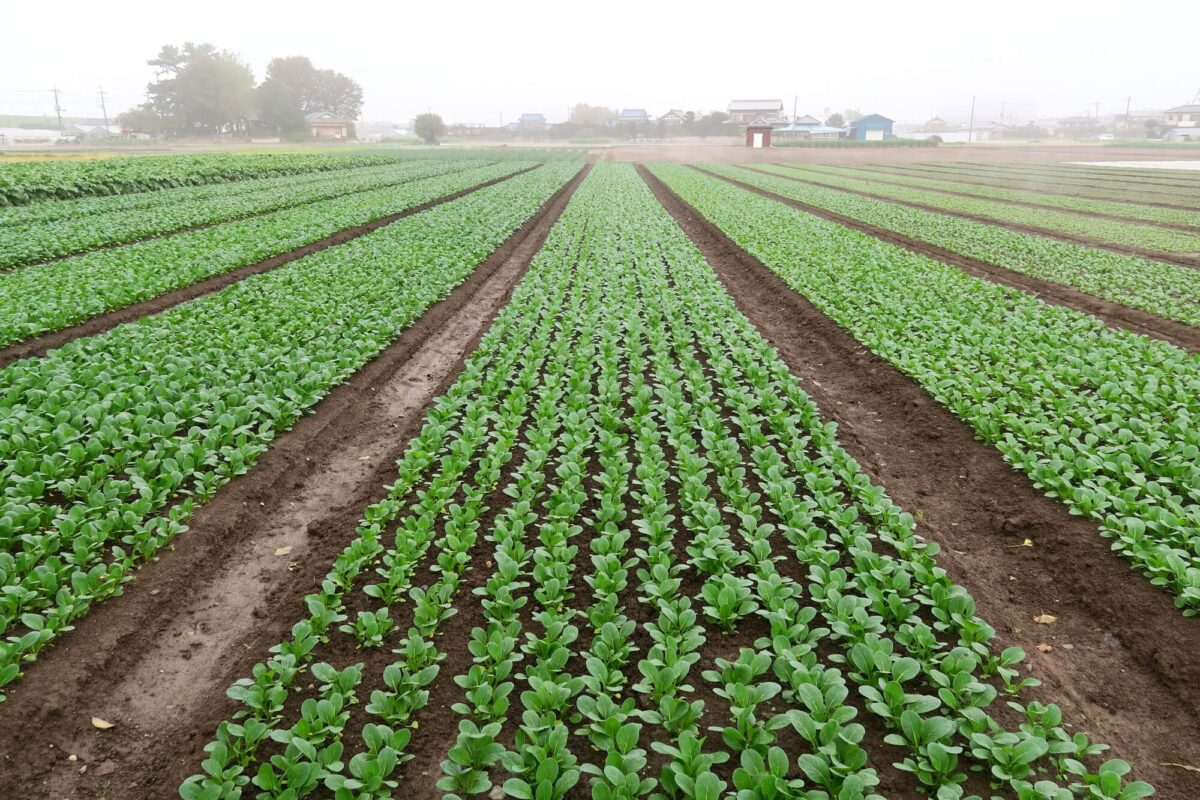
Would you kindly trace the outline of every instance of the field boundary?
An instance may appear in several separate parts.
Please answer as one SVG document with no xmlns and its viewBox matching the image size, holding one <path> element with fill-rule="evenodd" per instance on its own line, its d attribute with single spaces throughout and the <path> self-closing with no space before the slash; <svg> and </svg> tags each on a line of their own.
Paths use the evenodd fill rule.
<svg viewBox="0 0 1200 800">
<path fill-rule="evenodd" d="M 760 174 L 855 195 L 870 199 L 960 218 L 1030 234 L 1074 243 L 1127 255 L 1133 255 L 1200 270 L 1200 258 L 1133 246 L 1115 244 L 1051 229 L 1002 221 L 984 216 L 940 208 L 913 201 L 901 200 L 858 190 L 849 189 L 809 179 L 782 175 L 757 169 L 752 166 L 738 165 L 745 169 Z M 1140 224 L 1135 220 L 1122 220 L 1127 223 Z"/>
<path fill-rule="evenodd" d="M 243 266 L 133 304 L 94 316 L 77 324 L 35 336 L 0 349 L 0 369 L 20 359 L 41 356 L 76 339 L 103 333 L 122 324 L 157 314 L 176 305 L 219 291 L 250 276 L 265 273 L 325 249 L 348 242 L 404 218 L 412 216 L 539 168 L 541 163 L 498 177 L 361 225 L 343 230 L 303 246 L 252 264 Z"/>
<path fill-rule="evenodd" d="M 1032 294 L 1047 302 L 1094 316 L 1110 327 L 1160 339 L 1193 353 L 1200 352 L 1200 329 L 1186 324 L 1092 295 L 1076 289 L 1021 273 L 948 250 L 912 237 L 754 186 L 692 164 L 695 170 L 743 189 L 869 235 L 885 242 L 950 265 L 978 278 Z"/>
<path fill-rule="evenodd" d="M 1045 684 L 1026 698 L 1057 703 L 1091 735 L 1097 735 L 1138 766 L 1164 797 L 1193 796 L 1197 790 L 1197 778 L 1161 767 L 1162 762 L 1196 763 L 1200 758 L 1200 704 L 1194 688 L 1200 678 L 1200 627 L 1174 610 L 1170 596 L 1145 582 L 1111 551 L 1094 523 L 1071 514 L 1063 504 L 1044 495 L 988 445 L 976 439 L 970 426 L 931 398 L 917 383 L 871 352 L 643 168 L 638 167 L 651 189 L 704 255 L 740 309 L 776 349 L 827 418 L 837 422 L 841 444 L 900 506 L 915 514 L 926 537 L 944 546 L 937 562 L 977 600 L 980 615 L 997 629 L 1002 645 L 1017 644 L 1027 652 L 1026 669 Z M 1047 612 L 1058 617 L 1052 628 L 1034 624 L 1032 618 Z"/>
<path fill-rule="evenodd" d="M 375 358 L 318 403 L 293 429 L 277 437 L 248 473 L 232 481 L 193 514 L 186 531 L 153 562 L 141 566 L 124 594 L 97 606 L 39 658 L 0 708 L 0 796 L 42 797 L 93 796 L 152 798 L 171 796 L 203 757 L 202 749 L 227 711 L 226 688 L 261 660 L 303 612 L 302 597 L 316 587 L 355 530 L 365 506 L 383 497 L 396 472 L 395 462 L 422 427 L 430 404 L 449 388 L 511 294 L 590 166 L 584 166 L 444 299 L 435 304 Z M 31 724 L 55 730 L 55 749 L 26 735 Z M 117 724 L 100 733 L 88 721 L 93 714 Z M 67 762 L 67 753 L 78 754 L 79 763 Z"/>
</svg>

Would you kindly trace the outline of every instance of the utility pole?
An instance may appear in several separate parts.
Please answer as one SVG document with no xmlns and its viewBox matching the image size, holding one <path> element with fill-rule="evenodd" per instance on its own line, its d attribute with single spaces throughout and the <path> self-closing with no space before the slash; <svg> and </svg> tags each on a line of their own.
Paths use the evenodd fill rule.
<svg viewBox="0 0 1200 800">
<path fill-rule="evenodd" d="M 1004 119 L 1005 116 L 1006 102 L 1002 102 L 1000 114 L 1000 122 L 1003 126 L 1005 120 Z"/>
<path fill-rule="evenodd" d="M 100 85 L 99 90 L 99 94 L 103 117 L 106 136 L 109 134 L 109 122 L 106 109 L 105 98 L 106 93 Z"/>
<path fill-rule="evenodd" d="M 797 134 L 796 127 L 797 118 L 798 96 L 794 94 L 792 125 L 792 139 L 794 140 Z"/>
<path fill-rule="evenodd" d="M 1098 122 L 1099 118 L 1099 115 L 1100 101 L 1096 101 L 1094 104 L 1095 108 L 1095 116 Z"/>
<path fill-rule="evenodd" d="M 1124 124 L 1123 138 L 1128 138 L 1130 118 L 1131 96 L 1128 95 Z"/>
<path fill-rule="evenodd" d="M 973 138 L 973 125 L 975 113 L 976 97 L 973 95 L 972 100 L 968 129 L 968 144 L 972 142 Z"/>
<path fill-rule="evenodd" d="M 61 133 L 63 129 L 62 116 L 62 109 L 59 102 L 59 91 L 56 86 L 51 90 L 54 97 L 54 102 L 58 125 L 59 132 Z"/>
</svg>

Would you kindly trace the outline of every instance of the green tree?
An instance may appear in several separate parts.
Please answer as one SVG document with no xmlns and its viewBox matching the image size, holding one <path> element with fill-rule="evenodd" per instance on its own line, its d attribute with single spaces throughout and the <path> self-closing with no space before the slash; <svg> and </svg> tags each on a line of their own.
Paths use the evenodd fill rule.
<svg viewBox="0 0 1200 800">
<path fill-rule="evenodd" d="M 256 89 L 255 104 L 261 123 L 277 133 L 299 135 L 306 132 L 304 112 L 287 85 L 282 81 L 275 78 L 268 78 Z"/>
<path fill-rule="evenodd" d="M 581 126 L 600 126 L 614 124 L 617 118 L 617 113 L 612 109 L 601 106 L 594 106 L 584 103 L 579 103 L 572 108 L 568 121 L 573 124 Z"/>
<path fill-rule="evenodd" d="M 840 128 L 845 127 L 845 119 L 841 112 L 835 112 L 828 117 L 828 118 L 825 122 L 826 126 Z"/>
<path fill-rule="evenodd" d="M 427 144 L 435 145 L 439 143 L 440 138 L 446 134 L 446 126 L 441 117 L 434 113 L 424 113 L 416 117 L 414 121 L 414 133 Z"/>
<path fill-rule="evenodd" d="M 251 69 L 233 53 L 218 50 L 208 43 L 198 45 L 188 42 L 181 47 L 167 45 L 160 49 L 158 56 L 146 62 L 156 70 L 156 80 L 148 86 L 151 108 L 163 119 L 166 130 L 180 135 L 237 132 L 243 129 L 252 107 L 254 79 Z"/>
<path fill-rule="evenodd" d="M 118 121 L 123 128 L 136 132 L 142 132 L 157 136 L 163 136 L 167 131 L 166 121 L 156 112 L 151 104 L 146 103 L 118 115 Z"/>
<path fill-rule="evenodd" d="M 696 124 L 696 134 L 703 136 L 721 135 L 727 133 L 726 124 L 730 118 L 727 113 L 719 111 L 715 111 L 701 117 Z"/>
</svg>

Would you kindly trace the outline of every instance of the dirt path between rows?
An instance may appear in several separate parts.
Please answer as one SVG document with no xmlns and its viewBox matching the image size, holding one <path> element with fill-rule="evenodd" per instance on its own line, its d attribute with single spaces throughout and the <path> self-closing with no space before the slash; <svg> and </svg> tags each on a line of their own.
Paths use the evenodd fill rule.
<svg viewBox="0 0 1200 800">
<path fill-rule="evenodd" d="M 810 179 L 782 175 L 748 166 L 742 166 L 747 170 L 785 180 L 808 184 L 824 188 L 940 214 L 952 216 L 1022 232 L 1071 242 L 1127 255 L 1133 255 L 1200 270 L 1200 257 L 1108 242 L 1091 237 L 1077 235 L 1052 229 L 1004 221 L 985 216 L 946 209 L 913 201 L 902 200 L 859 190 L 854 190 Z"/>
<path fill-rule="evenodd" d="M 1110 327 L 1161 339 L 1194 353 L 1200 351 L 1200 328 L 1097 297 L 1072 288 L 1017 272 L 945 249 L 914 238 L 766 190 L 699 167 L 692 167 L 704 174 L 800 210 L 840 224 L 913 252 L 951 265 L 978 278 L 1033 294 L 1046 302 L 1067 307 L 1098 318 Z"/>
<path fill-rule="evenodd" d="M 327 248 L 347 242 L 406 217 L 414 215 L 533 170 L 541 165 L 536 165 L 458 191 L 353 228 L 346 229 L 301 247 L 246 266 L 240 267 L 130 305 L 94 316 L 77 324 L 55 331 L 45 333 L 0 349 L 0 369 L 22 358 L 41 356 L 76 339 L 105 332 L 119 325 L 158 313 L 173 306 L 220 290 L 245 278 L 272 270 Z"/>
<path fill-rule="evenodd" d="M 826 416 L 838 423 L 841 443 L 898 504 L 915 515 L 923 535 L 944 547 L 937 561 L 976 599 L 980 615 L 996 628 L 1001 646 L 1020 645 L 1027 653 L 1026 671 L 1044 684 L 1024 697 L 1061 705 L 1066 721 L 1113 747 L 1108 755 L 1129 760 L 1137 777 L 1154 783 L 1161 798 L 1200 798 L 1200 775 L 1164 763 L 1200 765 L 1200 621 L 1183 617 L 1165 594 L 1131 571 L 1127 562 L 1111 552 L 1094 522 L 1071 515 L 1063 504 L 1040 493 L 1024 474 L 1012 469 L 995 449 L 975 439 L 972 428 L 936 402 L 915 382 L 873 354 L 642 168 L 642 173 L 661 202 L 701 250 L 741 309 L 778 351 Z M 1046 612 L 1058 618 L 1053 625 L 1034 624 L 1033 618 Z"/>
<path fill-rule="evenodd" d="M 266 656 L 302 613 L 301 598 L 315 589 L 354 532 L 364 506 L 383 497 L 407 442 L 419 432 L 427 406 L 453 383 L 470 353 L 506 302 L 586 172 L 586 166 L 444 300 L 433 306 L 380 355 L 325 398 L 289 432 L 279 437 L 248 474 L 232 481 L 194 515 L 187 530 L 157 561 L 143 566 L 124 595 L 99 605 L 31 667 L 0 708 L 0 798 L 146 800 L 175 797 L 179 782 L 199 769 L 203 748 L 229 709 L 224 690 Z M 89 721 L 93 715 L 115 724 L 110 730 L 96 730 Z"/>
<path fill-rule="evenodd" d="M 911 185 L 892 173 L 876 172 L 872 175 L 867 177 L 857 174 L 845 176 L 837 175 L 830 177 L 845 177 L 849 179 L 878 183 L 960 197 L 972 200 L 992 202 L 1055 212 L 1062 212 L 1132 224 L 1136 224 L 1176 230 L 1192 234 L 1200 233 L 1200 227 L 1186 224 L 1151 220 L 1036 202 L 989 197 L 964 191 Z M 792 177 L 754 168 L 753 171 L 778 177 Z M 787 168 L 794 165 L 780 164 L 779 166 Z"/>
</svg>

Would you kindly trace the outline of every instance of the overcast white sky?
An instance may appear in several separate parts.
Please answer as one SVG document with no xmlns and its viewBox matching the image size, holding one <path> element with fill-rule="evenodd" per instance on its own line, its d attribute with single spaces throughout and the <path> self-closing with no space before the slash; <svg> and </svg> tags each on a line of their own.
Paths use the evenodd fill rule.
<svg viewBox="0 0 1200 800">
<path fill-rule="evenodd" d="M 1200 4 L 1192 0 L 1141 2 L 1098 0 L 803 0 L 707 3 L 640 0 L 482 2 L 467 0 L 420 2 L 207 0 L 193 3 L 158 0 L 14 2 L 0 15 L 0 113 L 54 113 L 49 87 L 59 86 L 68 115 L 99 115 L 98 85 L 108 90 L 110 116 L 137 103 L 152 73 L 145 63 L 162 44 L 204 40 L 241 54 L 260 79 L 270 57 L 300 54 L 352 76 L 365 87 L 364 119 L 401 121 L 430 108 L 452 122 L 508 122 L 524 111 L 540 111 L 557 122 L 575 102 L 648 109 L 654 115 L 670 109 L 722 110 L 731 98 L 780 97 L 790 111 L 796 95 L 800 112 L 819 115 L 849 107 L 918 123 L 933 114 L 965 118 L 973 95 L 978 95 L 977 119 L 998 119 L 1002 104 L 1017 119 L 1074 114 L 1121 112 L 1129 95 L 1135 110 L 1190 102 L 1200 86 Z"/>
</svg>

